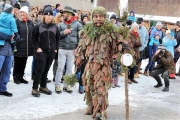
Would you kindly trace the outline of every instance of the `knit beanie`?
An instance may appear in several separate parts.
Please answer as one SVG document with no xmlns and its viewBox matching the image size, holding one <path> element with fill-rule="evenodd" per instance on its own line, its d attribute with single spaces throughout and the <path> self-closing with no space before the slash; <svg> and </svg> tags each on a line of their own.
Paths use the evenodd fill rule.
<svg viewBox="0 0 180 120">
<path fill-rule="evenodd" d="M 85 17 L 89 17 L 85 14 L 82 14 L 81 17 L 81 21 L 83 21 Z"/>
<path fill-rule="evenodd" d="M 45 5 L 43 9 L 43 15 L 53 15 L 53 11 L 51 7 L 51 5 Z"/>
<path fill-rule="evenodd" d="M 162 27 L 162 23 L 161 22 L 157 22 L 156 25 L 157 27 L 157 25 L 161 25 Z"/>
<path fill-rule="evenodd" d="M 27 13 L 25 14 L 29 14 L 28 10 L 29 12 L 29 10 L 27 6 L 23 6 L 20 10 L 21 13 L 21 11 Z"/>
<path fill-rule="evenodd" d="M 134 29 L 132 28 L 138 27 L 139 29 L 139 26 L 135 21 L 132 25 L 131 29 Z"/>
<path fill-rule="evenodd" d="M 13 6 L 12 6 L 9 4 L 5 3 L 3 7 L 4 7 L 3 12 L 10 13 L 10 15 L 13 9 Z"/>
<path fill-rule="evenodd" d="M 20 11 L 20 4 L 16 3 L 13 7 L 19 9 Z"/>
<path fill-rule="evenodd" d="M 116 15 L 114 14 L 112 14 L 110 18 L 110 21 L 112 19 L 116 20 Z"/>
<path fill-rule="evenodd" d="M 161 37 L 160 36 L 160 35 L 157 31 L 154 36 L 154 38 L 157 36 Z"/>
</svg>

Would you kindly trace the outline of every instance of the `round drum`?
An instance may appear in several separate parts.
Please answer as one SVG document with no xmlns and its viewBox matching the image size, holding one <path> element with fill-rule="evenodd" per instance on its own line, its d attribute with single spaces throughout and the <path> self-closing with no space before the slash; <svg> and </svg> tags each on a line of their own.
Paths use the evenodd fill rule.
<svg viewBox="0 0 180 120">
<path fill-rule="evenodd" d="M 124 53 L 121 57 L 121 61 L 122 65 L 129 66 L 133 63 L 133 58 L 131 54 L 127 53 L 125 55 Z"/>
</svg>

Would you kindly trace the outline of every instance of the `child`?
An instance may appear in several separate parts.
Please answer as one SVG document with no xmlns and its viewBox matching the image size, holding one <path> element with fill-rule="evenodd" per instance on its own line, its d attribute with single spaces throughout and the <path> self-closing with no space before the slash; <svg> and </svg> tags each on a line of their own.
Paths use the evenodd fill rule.
<svg viewBox="0 0 180 120">
<path fill-rule="evenodd" d="M 133 10 L 132 11 L 131 9 L 130 14 L 127 19 L 128 20 L 132 20 L 130 21 L 136 22 L 136 19 L 135 14 Z"/>
<path fill-rule="evenodd" d="M 148 48 L 149 62 L 145 69 L 144 74 L 144 75 L 148 76 L 147 70 L 148 71 L 149 70 L 150 74 L 153 69 L 155 64 L 152 60 L 152 56 L 154 55 L 157 50 L 159 43 L 160 45 L 159 41 L 160 37 L 159 33 L 155 33 L 155 34 L 154 38 L 151 38 L 149 43 Z"/>
<path fill-rule="evenodd" d="M 113 56 L 113 61 L 112 74 L 112 88 L 119 87 L 120 87 L 118 84 L 118 75 L 120 72 L 120 66 L 118 62 L 117 63 L 116 55 Z"/>
<path fill-rule="evenodd" d="M 3 11 L 0 15 L 0 33 L 1 35 L 0 40 L 2 48 L 4 43 L 5 44 L 6 41 L 11 41 L 13 48 L 14 51 L 17 51 L 15 44 L 15 40 L 14 42 L 15 39 L 19 38 L 18 34 L 16 33 L 18 32 L 15 20 L 14 16 L 13 18 L 14 11 L 13 7 L 10 5 L 5 3 L 2 5 L 2 9 Z M 14 36 L 14 40 L 13 40 L 9 39 L 10 38 L 13 38 Z M 7 38 L 8 38 L 8 39 L 3 39 L 4 37 Z"/>
</svg>

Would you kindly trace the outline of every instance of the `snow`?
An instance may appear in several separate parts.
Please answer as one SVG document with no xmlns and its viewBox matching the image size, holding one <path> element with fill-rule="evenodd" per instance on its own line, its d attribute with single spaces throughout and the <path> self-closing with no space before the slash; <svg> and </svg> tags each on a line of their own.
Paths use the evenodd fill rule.
<svg viewBox="0 0 180 120">
<path fill-rule="evenodd" d="M 24 119 L 22 120 L 33 119 L 37 119 L 56 115 L 64 113 L 67 113 L 86 108 L 86 104 L 83 100 L 84 98 L 84 94 L 79 94 L 78 91 L 78 83 L 73 89 L 73 93 L 71 94 L 64 92 L 60 94 L 56 94 L 54 88 L 54 83 L 52 82 L 47 85 L 49 89 L 53 91 L 52 95 L 47 95 L 41 94 L 40 98 L 36 98 L 31 95 L 32 86 L 31 73 L 31 66 L 32 58 L 31 56 L 28 60 L 25 72 L 26 80 L 28 80 L 30 84 L 23 84 L 17 85 L 13 83 L 12 75 L 11 77 L 7 87 L 8 87 L 8 91 L 13 93 L 13 97 L 12 98 L 1 96 L 0 97 L 0 120 L 17 120 Z M 137 103 L 135 102 L 144 100 L 148 101 L 152 101 L 160 103 L 163 98 L 164 97 L 174 95 L 170 90 L 168 94 L 164 94 L 160 89 L 154 89 L 153 86 L 156 83 L 154 79 L 150 77 L 147 77 L 142 75 L 141 74 L 140 79 L 136 79 L 140 82 L 136 84 L 129 85 L 129 94 L 130 106 L 139 107 Z M 124 106 L 125 104 L 124 81 L 124 77 L 120 77 L 120 81 L 119 83 L 122 87 L 118 88 L 113 89 L 112 87 L 109 91 L 109 104 L 112 105 L 119 105 Z M 48 78 L 52 80 L 53 78 L 52 68 L 51 68 L 48 75 Z M 146 61 L 143 61 L 142 69 L 143 68 L 144 68 L 147 63 L 147 59 Z M 180 78 L 176 78 L 179 80 Z M 179 61 L 178 64 L 179 66 Z"/>
</svg>

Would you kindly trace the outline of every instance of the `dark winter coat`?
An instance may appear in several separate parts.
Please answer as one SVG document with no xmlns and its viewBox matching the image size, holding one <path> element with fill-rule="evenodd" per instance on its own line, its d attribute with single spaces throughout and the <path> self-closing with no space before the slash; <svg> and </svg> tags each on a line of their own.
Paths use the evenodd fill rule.
<svg viewBox="0 0 180 120">
<path fill-rule="evenodd" d="M 18 33 L 20 36 L 20 40 L 16 41 L 17 52 L 14 53 L 15 57 L 16 56 L 22 57 L 33 56 L 33 47 L 31 42 L 32 38 L 32 33 L 34 26 L 32 21 L 30 20 L 29 20 L 26 22 L 20 19 L 17 19 L 16 21 L 18 32 Z"/>
<path fill-rule="evenodd" d="M 175 31 L 177 30 L 173 29 L 170 31 L 175 33 L 174 36 L 174 37 L 177 41 L 177 45 L 174 47 L 177 48 L 180 44 L 180 31 Z"/>
<path fill-rule="evenodd" d="M 134 57 L 136 60 L 140 59 L 140 52 L 139 48 L 142 46 L 141 42 L 140 37 L 138 37 L 136 38 L 130 31 L 127 41 L 130 47 L 130 49 L 134 51 L 135 53 Z"/>
<path fill-rule="evenodd" d="M 35 50 L 38 50 L 36 49 L 41 48 L 43 52 L 48 52 L 46 53 L 55 52 L 53 51 L 58 50 L 59 46 L 58 48 L 60 33 L 58 28 L 54 23 L 48 24 L 44 23 L 40 23 L 36 25 L 33 30 L 32 37 L 32 43 Z"/>
<path fill-rule="evenodd" d="M 170 73 L 168 74 L 175 74 L 176 72 L 174 64 L 174 60 L 172 54 L 167 50 L 165 50 L 164 56 L 160 58 L 159 58 L 158 54 L 156 55 L 154 54 L 152 59 L 155 63 L 156 62 L 160 60 L 163 67 L 164 68 Z"/>
<path fill-rule="evenodd" d="M 121 70 L 120 65 L 115 58 L 113 61 L 112 74 L 112 78 L 117 78 L 119 73 L 120 73 Z"/>
<path fill-rule="evenodd" d="M 72 50 L 76 49 L 77 46 L 79 41 L 79 37 L 78 32 L 82 29 L 82 25 L 77 21 L 75 20 L 69 25 L 71 26 L 71 30 L 72 30 L 70 34 L 66 34 L 65 36 L 64 31 L 67 27 L 67 24 L 65 22 L 61 22 L 58 26 L 60 31 L 60 41 L 59 48 L 62 49 L 68 50 Z"/>
<path fill-rule="evenodd" d="M 176 48 L 174 51 L 174 63 L 177 63 L 180 57 L 180 54 L 177 50 Z"/>
</svg>

